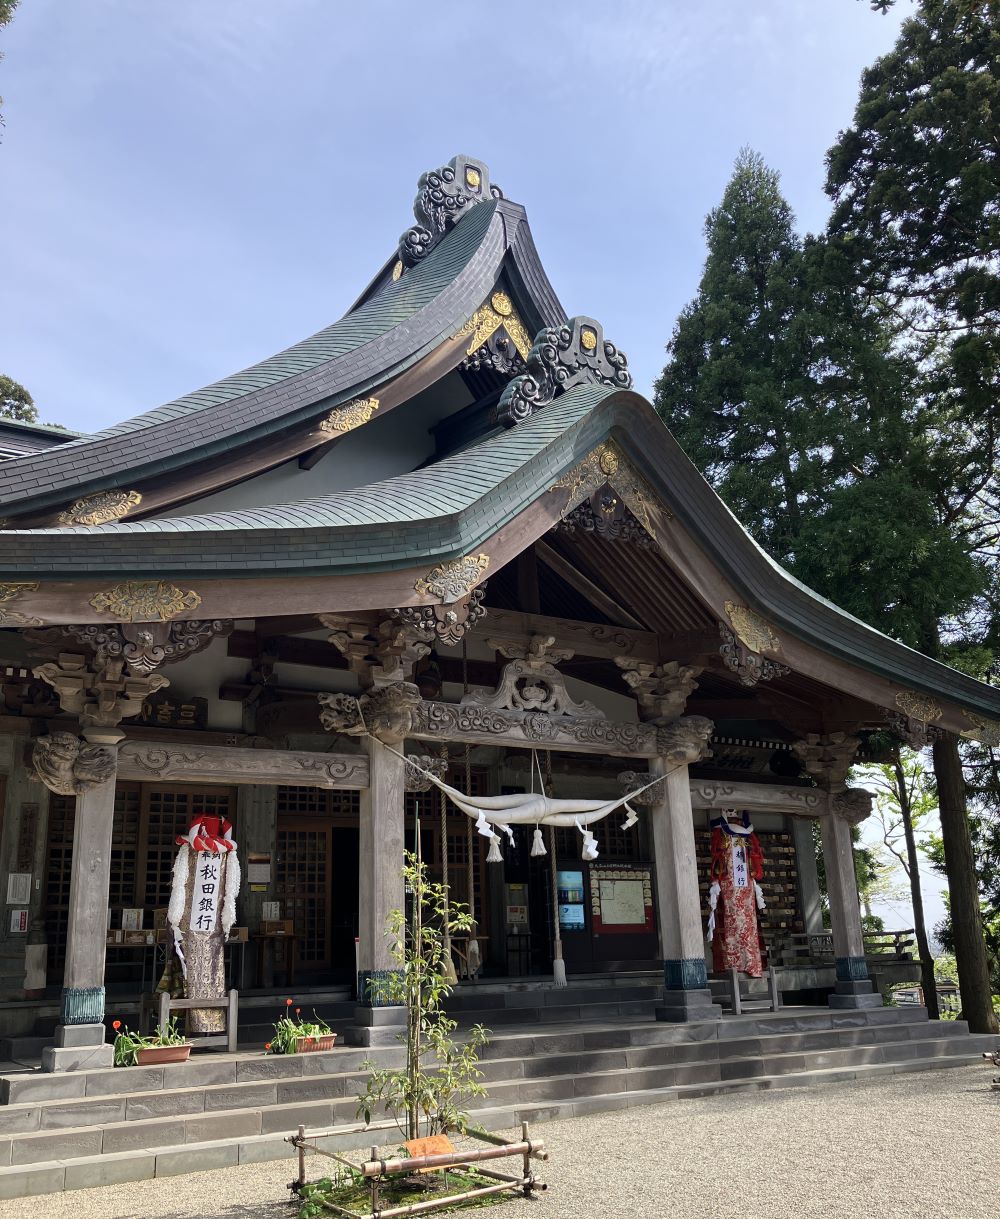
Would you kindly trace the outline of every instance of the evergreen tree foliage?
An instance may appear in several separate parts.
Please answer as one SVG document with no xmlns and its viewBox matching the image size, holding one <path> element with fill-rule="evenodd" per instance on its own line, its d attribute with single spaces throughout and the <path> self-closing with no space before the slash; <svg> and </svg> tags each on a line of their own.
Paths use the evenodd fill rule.
<svg viewBox="0 0 1000 1219">
<path fill-rule="evenodd" d="M 897 343 L 916 369 L 912 409 L 913 439 L 900 470 L 904 481 L 933 511 L 926 536 L 932 558 L 932 584 L 906 596 L 916 645 L 934 658 L 953 658 L 965 648 L 982 668 L 998 635 L 996 588 L 1000 534 L 1000 161 L 996 149 L 1000 124 L 1000 31 L 990 6 L 969 7 L 952 0 L 923 0 L 890 52 L 864 73 L 853 126 L 841 134 L 828 157 L 828 190 L 835 203 L 828 230 L 831 246 L 850 268 L 859 292 L 897 329 Z M 976 1032 L 995 1031 L 973 843 L 967 815 L 965 781 L 956 736 L 947 733 L 933 745 L 953 934 L 965 1015 Z"/>
<path fill-rule="evenodd" d="M 24 387 L 8 376 L 0 374 L 0 417 L 5 417 L 25 422 L 36 422 L 38 418 L 38 413 L 31 395 Z"/>
</svg>

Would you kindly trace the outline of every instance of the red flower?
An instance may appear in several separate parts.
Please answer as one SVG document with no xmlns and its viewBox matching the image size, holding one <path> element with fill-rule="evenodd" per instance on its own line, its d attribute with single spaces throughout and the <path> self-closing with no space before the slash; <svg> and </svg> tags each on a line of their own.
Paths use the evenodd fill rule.
<svg viewBox="0 0 1000 1219">
<path fill-rule="evenodd" d="M 296 1007 L 295 1010 L 296 1017 L 300 1015 L 301 1009 L 300 1007 Z"/>
<path fill-rule="evenodd" d="M 112 1028 L 116 1031 L 121 1028 L 121 1020 L 114 1020 L 112 1023 Z"/>
<path fill-rule="evenodd" d="M 290 998 L 289 998 L 285 1000 L 286 1006 L 292 1006 L 294 1000 Z"/>
<path fill-rule="evenodd" d="M 270 1051 L 271 1049 L 271 1042 L 267 1042 L 264 1047 L 266 1051 Z"/>
</svg>

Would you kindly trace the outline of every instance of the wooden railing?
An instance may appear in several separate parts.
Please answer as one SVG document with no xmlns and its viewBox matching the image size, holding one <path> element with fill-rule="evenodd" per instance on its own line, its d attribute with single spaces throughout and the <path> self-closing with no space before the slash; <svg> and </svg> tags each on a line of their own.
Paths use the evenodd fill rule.
<svg viewBox="0 0 1000 1219">
<path fill-rule="evenodd" d="M 906 930 L 864 933 L 865 957 L 877 961 L 911 961 L 915 959 L 915 934 L 913 929 Z M 834 960 L 833 938 L 831 933 L 795 933 L 787 936 L 780 951 L 784 965 L 819 961 L 824 962 Z"/>
</svg>

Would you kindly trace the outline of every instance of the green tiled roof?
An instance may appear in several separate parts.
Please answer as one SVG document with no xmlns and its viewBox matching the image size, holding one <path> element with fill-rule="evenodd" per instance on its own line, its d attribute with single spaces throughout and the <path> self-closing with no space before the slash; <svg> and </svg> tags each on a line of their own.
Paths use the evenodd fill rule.
<svg viewBox="0 0 1000 1219">
<path fill-rule="evenodd" d="M 450 235 L 433 249 L 426 260 L 397 280 L 389 282 L 381 292 L 354 311 L 302 341 L 246 369 L 119 424 L 94 434 L 90 439 L 114 436 L 171 420 L 226 402 L 309 370 L 385 334 L 431 302 L 467 262 L 479 246 L 496 209 L 496 201 L 487 201 L 472 209 Z"/>
</svg>

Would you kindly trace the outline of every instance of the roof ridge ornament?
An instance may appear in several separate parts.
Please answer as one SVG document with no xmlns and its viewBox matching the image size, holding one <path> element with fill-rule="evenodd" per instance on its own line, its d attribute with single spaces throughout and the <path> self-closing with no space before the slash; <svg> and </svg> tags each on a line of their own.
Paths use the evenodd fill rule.
<svg viewBox="0 0 1000 1219">
<path fill-rule="evenodd" d="M 544 328 L 538 332 L 527 358 L 528 371 L 509 382 L 497 406 L 497 421 L 504 426 L 511 427 L 527 419 L 553 401 L 558 391 L 565 391 L 581 384 L 602 384 L 613 388 L 631 389 L 633 384 L 625 354 L 604 337 L 603 327 L 594 319 L 578 315 L 561 326 Z"/>
<path fill-rule="evenodd" d="M 399 244 L 399 259 L 404 267 L 413 267 L 423 260 L 454 225 L 478 203 L 504 197 L 500 189 L 490 183 L 489 170 L 485 163 L 459 153 L 444 166 L 421 174 L 413 207 L 416 224 L 402 234 Z"/>
</svg>

